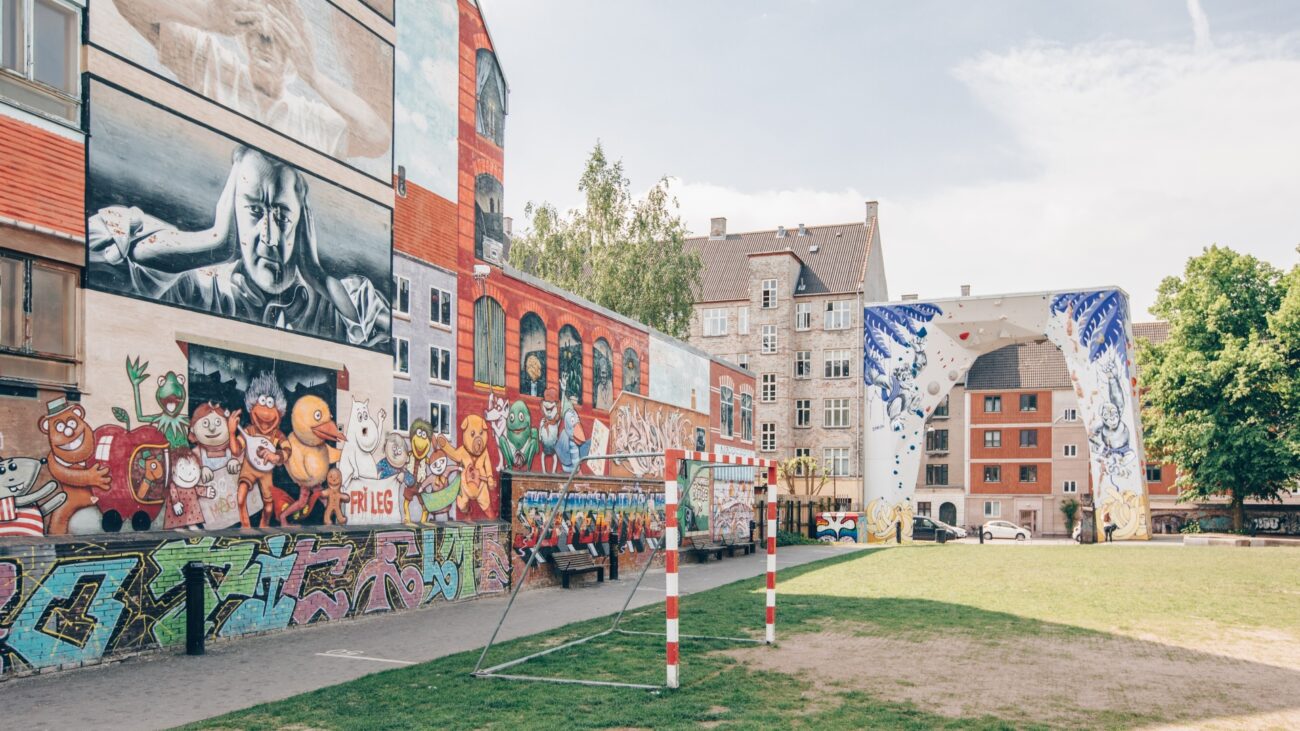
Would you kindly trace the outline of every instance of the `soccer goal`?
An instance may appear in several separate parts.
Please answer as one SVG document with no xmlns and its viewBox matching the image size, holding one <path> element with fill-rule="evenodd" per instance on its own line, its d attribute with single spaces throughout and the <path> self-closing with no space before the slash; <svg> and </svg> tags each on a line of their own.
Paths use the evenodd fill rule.
<svg viewBox="0 0 1300 731">
<path fill-rule="evenodd" d="M 610 460 L 639 457 L 664 457 L 664 499 L 665 525 L 663 546 L 654 549 L 629 591 L 622 608 L 606 630 L 486 668 L 482 666 L 537 558 L 537 552 L 530 553 L 520 577 L 516 580 L 505 609 L 471 674 L 475 677 L 646 689 L 678 688 L 680 681 L 680 643 L 682 639 L 719 640 L 771 645 L 775 640 L 776 566 L 776 462 L 758 458 L 679 450 L 668 450 L 662 453 L 619 454 L 585 457 L 581 461 Z M 766 477 L 766 585 L 764 609 L 764 638 L 732 637 L 679 633 L 680 590 L 679 585 L 681 534 L 678 523 L 678 511 L 680 503 L 679 477 L 693 474 L 688 465 L 697 473 L 721 468 L 754 467 L 754 487 L 758 487 L 760 474 Z M 537 658 L 616 633 L 620 634 L 661 636 L 665 638 L 666 677 L 664 686 L 573 678 L 525 675 L 502 672 Z M 665 552 L 665 631 L 661 633 L 629 630 L 619 627 L 624 615 L 660 550 Z M 545 540 L 554 528 L 554 517 L 564 510 L 577 470 L 564 483 L 558 500 L 545 519 L 539 543 Z"/>
</svg>

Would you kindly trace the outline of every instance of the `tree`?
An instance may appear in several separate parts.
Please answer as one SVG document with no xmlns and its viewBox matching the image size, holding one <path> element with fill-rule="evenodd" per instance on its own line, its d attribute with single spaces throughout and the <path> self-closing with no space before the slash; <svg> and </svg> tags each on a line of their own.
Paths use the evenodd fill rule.
<svg viewBox="0 0 1300 731">
<path fill-rule="evenodd" d="M 829 476 L 825 468 L 820 465 L 814 457 L 807 455 L 786 459 L 778 464 L 778 476 L 785 481 L 788 491 L 792 496 L 801 494 L 809 497 L 819 495 L 828 481 Z M 802 493 L 798 488 L 801 483 L 803 488 Z"/>
<path fill-rule="evenodd" d="M 1059 508 L 1066 521 L 1067 534 L 1073 535 L 1076 518 L 1080 505 L 1077 500 L 1071 498 L 1065 500 L 1060 504 Z"/>
<path fill-rule="evenodd" d="M 551 203 L 529 203 L 524 211 L 529 219 L 526 233 L 512 240 L 510 261 L 516 267 L 674 337 L 684 337 L 688 334 L 694 294 L 699 284 L 702 265 L 698 253 L 685 249 L 686 228 L 677 213 L 677 200 L 671 195 L 667 178 L 660 179 L 639 201 L 633 198 L 621 161 L 610 161 L 598 142 L 590 154 L 577 188 L 586 197 L 583 208 L 562 216 Z"/>
<path fill-rule="evenodd" d="M 1277 499 L 1300 474 L 1300 275 L 1294 270 L 1284 277 L 1273 265 L 1216 245 L 1188 261 L 1182 277 L 1168 277 L 1161 283 L 1152 312 L 1170 323 L 1170 337 L 1162 344 L 1142 343 L 1139 353 L 1145 402 L 1144 417 L 1148 457 L 1172 461 L 1179 469 L 1180 500 L 1228 496 L 1235 531 L 1244 527 L 1244 502 L 1249 499 Z"/>
</svg>

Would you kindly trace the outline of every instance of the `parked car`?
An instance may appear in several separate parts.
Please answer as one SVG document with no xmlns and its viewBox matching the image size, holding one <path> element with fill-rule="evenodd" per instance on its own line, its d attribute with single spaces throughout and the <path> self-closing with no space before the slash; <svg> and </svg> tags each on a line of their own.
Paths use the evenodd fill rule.
<svg viewBox="0 0 1300 731">
<path fill-rule="evenodd" d="M 1027 540 L 1031 538 L 1030 530 L 1007 521 L 995 520 L 984 523 L 982 528 L 983 536 L 986 541 L 998 538 L 1013 539 L 1019 541 Z"/>
<path fill-rule="evenodd" d="M 913 520 L 913 529 L 912 534 L 913 540 L 938 540 L 941 532 L 945 534 L 944 539 L 951 540 L 959 537 L 955 530 L 943 524 L 928 517 L 916 516 Z"/>
<path fill-rule="evenodd" d="M 952 525 L 940 520 L 931 518 L 935 523 L 949 530 L 950 536 L 954 536 L 957 538 L 965 538 L 969 535 L 966 529 Z"/>
</svg>

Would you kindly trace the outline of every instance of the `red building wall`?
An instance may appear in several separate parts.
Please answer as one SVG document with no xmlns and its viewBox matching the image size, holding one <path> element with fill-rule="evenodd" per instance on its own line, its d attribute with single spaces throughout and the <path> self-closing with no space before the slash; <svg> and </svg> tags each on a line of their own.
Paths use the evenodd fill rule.
<svg viewBox="0 0 1300 731">
<path fill-rule="evenodd" d="M 394 249 L 452 271 L 456 270 L 458 263 L 458 213 L 456 204 L 408 180 L 406 197 L 397 196 L 395 200 L 394 219 Z"/>
<path fill-rule="evenodd" d="M 85 160 L 84 145 L 0 114 L 0 216 L 17 220 L 77 236 L 84 236 Z"/>
</svg>

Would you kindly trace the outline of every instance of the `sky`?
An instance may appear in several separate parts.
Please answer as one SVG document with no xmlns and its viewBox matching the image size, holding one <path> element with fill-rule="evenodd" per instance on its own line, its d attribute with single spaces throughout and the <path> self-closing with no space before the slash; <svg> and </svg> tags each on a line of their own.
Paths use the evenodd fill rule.
<svg viewBox="0 0 1300 731">
<path fill-rule="evenodd" d="M 889 296 L 949 297 L 969 283 L 976 295 L 1118 285 L 1130 292 L 1135 319 L 1145 319 L 1161 278 L 1181 272 L 1187 258 L 1217 242 L 1290 269 L 1300 256 L 1300 3 L 1284 0 L 1111 0 L 1044 2 L 1029 0 L 866 2 L 858 0 L 480 0 L 510 89 L 505 161 L 506 211 L 526 230 L 525 204 L 547 200 L 565 210 L 580 203 L 576 185 L 585 158 L 598 139 L 625 167 L 635 192 L 668 175 L 688 229 L 707 234 L 710 216 L 726 216 L 729 232 L 863 220 L 865 200 L 878 200 Z"/>
</svg>

